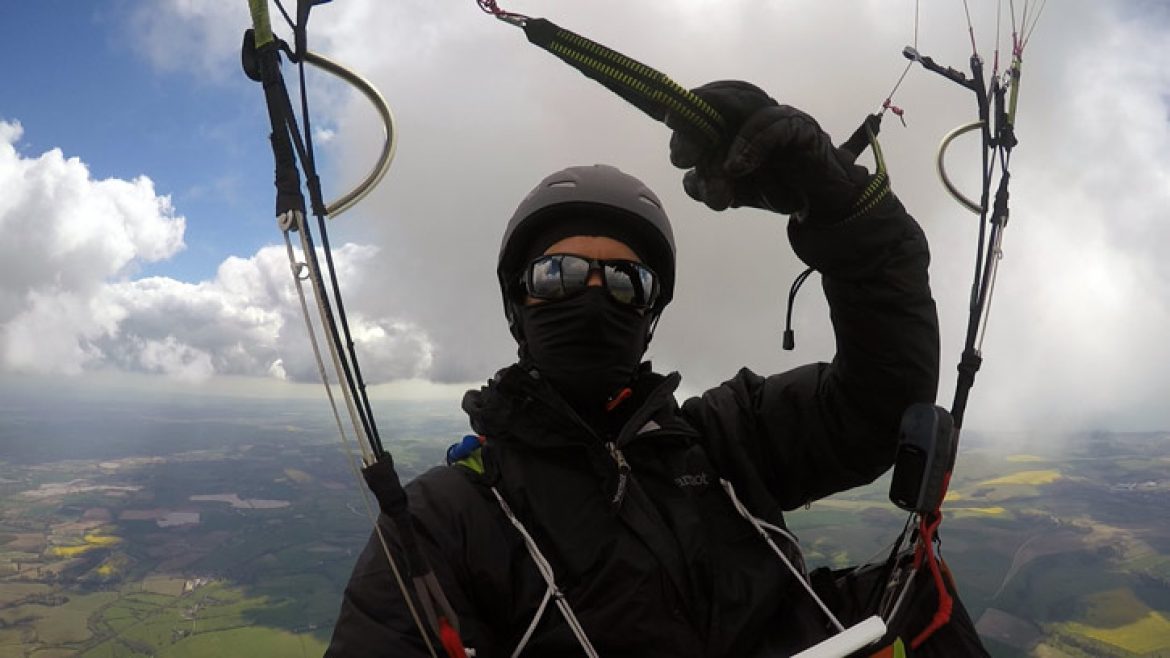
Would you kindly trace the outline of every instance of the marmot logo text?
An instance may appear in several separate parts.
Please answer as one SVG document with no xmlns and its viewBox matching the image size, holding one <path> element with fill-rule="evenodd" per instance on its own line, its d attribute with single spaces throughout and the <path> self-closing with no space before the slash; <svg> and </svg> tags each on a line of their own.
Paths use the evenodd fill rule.
<svg viewBox="0 0 1170 658">
<path fill-rule="evenodd" d="M 691 487 L 706 486 L 710 483 L 706 472 L 697 474 L 685 474 L 675 478 L 675 484 L 681 488 Z"/>
</svg>

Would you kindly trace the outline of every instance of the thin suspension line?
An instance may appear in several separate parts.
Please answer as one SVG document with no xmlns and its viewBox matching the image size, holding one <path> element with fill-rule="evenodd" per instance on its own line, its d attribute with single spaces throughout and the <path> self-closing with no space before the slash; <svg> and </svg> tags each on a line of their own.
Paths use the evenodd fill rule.
<svg viewBox="0 0 1170 658">
<path fill-rule="evenodd" d="M 881 109 L 883 115 L 887 109 L 891 110 L 905 123 L 902 109 L 892 105 L 892 99 L 915 62 L 911 60 L 906 65 L 893 87 L 887 95 Z M 913 46 L 916 50 L 918 46 L 920 5 L 920 0 L 915 0 L 913 42 Z"/>
<path fill-rule="evenodd" d="M 1029 9 L 1029 4 L 1028 0 L 1024 0 L 1023 6 L 1023 10 L 1020 23 L 1021 25 L 1021 35 L 1027 29 Z"/>
<path fill-rule="evenodd" d="M 906 77 L 911 67 L 913 66 L 914 62 L 910 61 L 905 67 L 893 87 L 887 95 L 886 100 L 883 104 L 882 112 L 891 107 L 889 104 L 892 100 L 892 98 Z"/>
<path fill-rule="evenodd" d="M 317 221 L 333 294 L 333 299 L 337 307 L 337 313 L 345 340 L 350 364 L 352 365 L 354 381 L 356 385 L 355 397 L 360 401 L 361 406 L 359 410 L 364 420 L 364 426 L 367 431 L 375 458 L 380 458 L 385 451 L 383 446 L 367 391 L 366 382 L 363 378 L 347 316 L 333 259 L 324 215 L 317 215 Z"/>
<path fill-rule="evenodd" d="M 312 322 L 299 270 L 302 264 L 296 261 L 292 244 L 287 229 L 283 231 L 288 258 L 294 275 L 294 281 L 319 375 L 324 386 L 347 462 L 359 483 L 363 480 L 354 455 L 349 434 L 345 430 L 331 385 L 329 381 L 317 338 L 315 326 Z M 374 514 L 369 492 L 366 488 L 359 485 L 358 489 L 361 495 L 365 513 L 376 533 L 397 584 L 404 597 L 411 615 L 423 639 L 432 658 L 438 658 L 402 577 L 398 566 Z M 296 217 L 288 218 L 290 229 L 295 221 L 296 228 L 304 233 L 303 215 L 295 213 Z M 372 459 L 365 444 L 355 439 L 364 461 Z M 351 414 L 355 433 L 360 434 L 360 428 Z M 335 373 L 339 380 L 341 373 Z"/>
<path fill-rule="evenodd" d="M 1032 23 L 1030 27 L 1026 27 L 1026 34 L 1020 46 L 1021 51 L 1028 42 L 1038 23 L 1041 15 L 1047 3 L 1047 0 L 1041 0 L 1041 2 Z"/>
<path fill-rule="evenodd" d="M 275 0 L 275 3 L 288 25 L 290 29 L 295 31 L 296 27 L 295 23 L 285 9 L 282 2 L 279 0 Z"/>
<path fill-rule="evenodd" d="M 999 264 L 1003 257 L 1002 246 L 1003 232 L 1000 228 L 996 233 L 990 248 L 989 260 L 991 261 L 987 290 L 984 300 L 983 316 L 976 344 L 976 350 L 981 353 L 983 348 L 983 341 L 986 336 L 988 322 L 990 315 L 991 302 L 995 291 L 995 286 L 997 279 Z"/>
<path fill-rule="evenodd" d="M 345 338 L 350 345 L 349 358 L 345 358 L 342 345 L 342 334 L 337 331 L 338 323 L 326 293 L 318 264 L 315 250 L 306 251 L 306 261 L 321 287 L 319 301 L 322 306 L 322 323 L 327 328 L 332 350 L 342 354 L 339 366 L 336 361 L 339 384 L 348 390 L 347 395 L 355 399 L 365 400 L 365 405 L 356 407 L 363 431 L 360 435 L 373 451 L 376 459 L 383 451 L 376 429 L 371 427 L 371 415 L 366 414 L 369 404 L 365 397 L 364 385 L 360 387 L 355 383 L 351 360 L 356 367 L 356 357 L 353 353 L 352 341 L 342 305 L 338 309 Z M 306 124 L 303 139 L 301 129 L 297 123 L 291 101 L 285 92 L 286 121 L 297 153 L 301 160 L 310 194 L 310 205 L 320 221 L 320 186 L 313 157 L 311 137 Z M 326 264 L 333 284 L 334 302 L 341 304 L 341 299 L 330 252 L 326 243 Z M 307 119 L 307 92 L 301 63 L 301 91 L 303 119 Z M 305 237 L 312 238 L 307 234 L 308 227 L 302 223 Z M 322 237 L 327 240 L 327 233 Z"/>
<path fill-rule="evenodd" d="M 306 255 L 306 261 L 308 265 L 322 325 L 327 326 L 331 309 L 324 303 L 326 292 L 316 258 L 308 255 L 316 250 L 308 233 L 303 214 L 297 212 L 297 229 L 301 236 L 302 250 Z M 343 370 L 342 355 L 335 340 L 328 340 L 327 344 L 334 368 L 339 377 L 339 385 L 356 435 L 364 442 L 362 455 L 366 455 L 365 448 L 370 445 L 370 437 L 364 433 L 365 428 L 354 400 L 353 391 L 340 380 L 340 374 Z M 367 457 L 367 464 L 373 464 L 374 457 Z"/>
<path fill-rule="evenodd" d="M 360 483 L 363 475 L 357 466 L 326 370 L 305 298 L 302 282 L 306 277 L 312 285 L 322 333 L 326 336 L 334 369 L 364 461 L 372 465 L 385 455 L 367 423 L 367 416 L 372 419 L 363 383 L 360 390 L 366 413 L 354 403 L 358 396 L 336 327 L 336 320 L 305 218 L 303 198 L 299 189 L 295 191 L 295 198 L 281 199 L 296 178 L 296 159 L 300 160 L 309 190 L 314 212 L 321 221 L 326 210 L 321 200 L 319 179 L 315 170 L 303 63 L 299 61 L 301 104 L 304 134 L 298 128 L 294 108 L 279 70 L 280 50 L 288 51 L 288 46 L 279 40 L 274 44 L 266 8 L 267 0 L 249 2 L 256 34 L 268 36 L 259 75 L 245 62 L 245 73 L 265 84 L 265 96 L 273 131 L 273 150 L 277 168 L 278 209 L 292 207 L 277 217 L 284 236 L 293 276 L 320 375 L 324 384 L 348 461 Z M 417 628 L 430 656 L 437 658 L 434 646 L 403 579 L 370 503 L 370 494 L 365 487 L 359 487 L 366 510 Z M 351 359 L 356 370 L 356 357 L 345 319 L 332 260 L 326 252 L 326 258 Z M 289 234 L 290 229 L 299 231 L 305 263 L 297 263 Z M 404 545 L 413 547 L 409 525 L 400 526 Z M 294 31 L 299 32 L 280 2 L 276 1 L 281 12 Z M 303 50 L 303 28 L 298 34 L 298 56 Z M 409 552 L 405 557 L 409 567 L 413 556 Z M 324 246 L 328 250 L 327 236 L 323 232 Z M 302 276 L 307 268 L 309 276 Z"/>
<path fill-rule="evenodd" d="M 915 6 L 913 42 L 914 47 L 917 48 L 918 44 L 919 26 L 919 20 L 920 0 L 915 0 Z"/>
<path fill-rule="evenodd" d="M 317 338 L 317 331 L 311 319 L 299 270 L 303 266 L 307 268 L 307 264 L 302 264 L 296 260 L 288 230 L 284 230 L 283 234 L 287 253 L 294 278 L 295 285 L 305 324 L 320 378 L 325 388 L 330 407 L 342 442 L 346 447 L 346 453 L 350 455 L 349 437 L 344 428 L 330 381 L 327 374 Z M 363 453 L 364 458 L 366 451 L 364 446 L 359 440 L 358 444 Z"/>
<path fill-rule="evenodd" d="M 1001 41 L 1002 23 L 1002 0 L 998 0 L 997 5 L 995 39 L 994 61 L 992 71 L 992 78 L 997 77 L 999 72 L 999 61 Z"/>
<path fill-rule="evenodd" d="M 977 56 L 978 54 L 974 34 L 973 26 L 970 14 L 967 0 L 963 0 L 964 11 L 965 11 L 969 35 L 972 48 L 972 55 Z"/>
<path fill-rule="evenodd" d="M 375 461 L 384 451 L 368 397 L 365 382 L 362 376 L 339 285 L 336 275 L 324 217 L 319 180 L 317 176 L 311 132 L 308 96 L 305 74 L 305 63 L 302 58 L 298 65 L 303 132 L 306 136 L 304 150 L 304 163 L 310 194 L 313 213 L 317 217 L 326 263 L 326 270 L 329 274 L 336 309 L 347 351 L 346 381 L 358 405 L 358 414 L 361 419 L 366 438 L 374 454 Z"/>
<path fill-rule="evenodd" d="M 319 182 L 313 165 L 312 156 L 305 142 L 311 141 L 311 135 L 302 136 L 289 95 L 282 85 L 282 99 L 284 122 L 296 153 L 300 159 L 306 175 L 306 182 L 309 186 L 312 206 L 316 209 L 319 199 Z M 302 233 L 302 242 L 307 242 L 309 246 L 305 251 L 306 261 L 313 276 L 315 289 L 318 294 L 318 305 L 321 309 L 322 323 L 329 338 L 331 353 L 340 353 L 342 343 L 329 299 L 324 290 L 324 284 L 317 262 L 316 251 L 311 247 L 312 241 L 303 220 L 298 224 Z M 347 393 L 347 401 L 351 395 L 355 398 L 359 397 L 357 388 L 354 383 L 349 361 L 345 359 L 333 362 L 339 375 L 339 383 Z M 380 457 L 381 449 L 380 442 L 371 444 L 371 439 L 377 436 L 371 433 L 366 416 L 359 406 L 358 413 L 363 431 L 358 434 Z M 300 91 L 303 96 L 307 92 L 303 86 Z M 337 290 L 334 285 L 335 295 Z"/>
</svg>

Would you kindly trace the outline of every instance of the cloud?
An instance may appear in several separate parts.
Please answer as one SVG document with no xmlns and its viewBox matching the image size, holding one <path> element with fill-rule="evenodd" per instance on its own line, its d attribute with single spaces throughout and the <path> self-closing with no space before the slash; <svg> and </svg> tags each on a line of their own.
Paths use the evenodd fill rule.
<svg viewBox="0 0 1170 658">
<path fill-rule="evenodd" d="M 5 363 L 11 367 L 35 368 L 46 359 L 56 363 L 53 369 L 76 371 L 94 360 L 95 354 L 83 341 L 106 333 L 121 320 L 119 311 L 96 304 L 104 281 L 129 276 L 138 265 L 167 258 L 183 248 L 184 218 L 176 215 L 168 197 L 156 195 L 151 181 L 143 176 L 130 181 L 116 179 L 92 180 L 85 165 L 76 158 L 67 158 L 56 148 L 35 157 L 24 157 L 16 148 L 23 132 L 19 123 L 0 122 L 0 226 L 9 238 L 0 242 L 0 262 L 4 262 L 6 274 L 0 282 L 0 323 Z"/>
<path fill-rule="evenodd" d="M 1052 113 L 1020 126 L 1025 139 L 1013 164 L 1014 206 L 1001 280 L 987 340 L 988 365 L 985 384 L 1000 390 L 988 396 L 977 390 L 972 402 L 984 410 L 989 425 L 1015 420 L 1028 426 L 1148 429 L 1166 426 L 1165 400 L 1170 399 L 1170 377 L 1163 366 L 1170 361 L 1170 348 L 1164 338 L 1170 327 L 1170 261 L 1165 256 L 1165 245 L 1170 243 L 1170 226 L 1165 221 L 1170 202 L 1170 162 L 1164 155 L 1170 147 L 1170 73 L 1158 64 L 1170 58 L 1166 21 L 1102 9 L 1089 15 L 1091 30 L 1084 41 L 1049 44 L 1066 24 L 1047 26 L 1043 66 L 1027 80 L 1034 83 L 1020 103 L 1047 97 L 1059 99 Z M 1064 24 L 1078 18 L 1054 13 L 1053 19 Z"/>
<path fill-rule="evenodd" d="M 436 365 L 463 379 L 484 375 L 510 356 L 493 275 L 498 235 L 517 200 L 547 172 L 570 163 L 609 161 L 645 179 L 663 198 L 675 222 L 681 262 L 676 300 L 664 318 L 651 354 L 661 368 L 680 369 L 689 393 L 713 385 L 745 364 L 765 373 L 832 356 L 833 342 L 824 305 L 814 284 L 797 300 L 798 351 L 788 354 L 778 349 L 787 285 L 801 268 L 785 245 L 783 221 L 752 210 L 713 215 L 686 198 L 665 158 L 666 132 L 602 88 L 526 43 L 518 31 L 469 12 L 441 18 L 435 27 L 410 33 L 384 2 L 368 24 L 397 25 L 393 58 L 381 49 L 362 48 L 362 23 L 340 20 L 324 40 L 386 92 L 401 122 L 399 159 L 386 182 L 350 221 L 367 240 L 388 246 L 383 305 L 406 309 L 437 341 Z M 977 382 L 969 417 L 975 427 L 1156 427 L 1170 422 L 1162 401 L 1170 397 L 1170 377 L 1156 365 L 1170 361 L 1163 337 L 1170 328 L 1170 261 L 1161 254 L 1170 237 L 1164 209 L 1170 206 L 1169 125 L 1166 22 L 1126 14 L 1122 6 L 1081 1 L 1049 8 L 1026 53 L 1013 172 L 1013 217 L 985 348 L 986 365 Z M 885 97 L 905 62 L 897 52 L 914 39 L 912 2 L 895 12 L 888 3 L 865 3 L 847 18 L 825 3 L 726 2 L 713 14 L 703 3 L 673 3 L 668 10 L 603 2 L 557 7 L 549 18 L 668 71 L 686 84 L 731 76 L 756 81 L 783 100 L 809 110 L 840 138 Z M 975 114 L 971 94 L 931 73 L 914 68 L 894 99 L 907 110 L 908 129 L 889 119 L 882 136 L 896 191 L 926 228 L 935 252 L 932 276 L 942 318 L 944 347 L 940 401 L 949 405 L 964 328 L 974 251 L 975 219 L 945 196 L 932 169 L 937 139 Z M 342 179 L 356 180 L 370 157 L 375 127 L 362 100 L 328 106 L 338 130 L 331 151 Z M 925 6 L 917 45 L 940 61 L 964 69 L 969 54 L 962 8 Z M 988 62 L 994 42 L 995 9 L 980 6 L 972 16 Z M 972 149 L 960 142 L 949 159 L 964 189 L 971 189 Z M 435 274 L 403 283 L 390 273 L 401 268 Z M 606 18 L 618 9 L 625 19 L 618 24 Z"/>
<path fill-rule="evenodd" d="M 176 215 L 167 197 L 156 195 L 149 178 L 93 180 L 84 164 L 55 150 L 27 158 L 15 148 L 21 134 L 20 124 L 0 122 L 0 188 L 6 191 L 0 203 L 0 229 L 17 238 L 0 242 L 0 257 L 11 274 L 0 281 L 0 362 L 9 372 L 68 373 L 107 369 L 161 374 L 184 380 L 201 380 L 217 375 L 248 375 L 312 381 L 318 377 L 295 294 L 285 247 L 267 246 L 251 257 L 227 257 L 210 281 L 191 283 L 164 277 L 132 278 L 138 266 L 170 257 L 183 247 L 184 218 Z M 350 325 L 370 383 L 427 376 L 431 367 L 433 347 L 428 337 L 410 321 L 357 312 L 351 314 Z M 377 260 L 377 248 L 348 244 L 334 250 L 340 280 L 361 282 Z"/>
<path fill-rule="evenodd" d="M 230 257 L 222 264 L 213 280 L 191 284 L 164 278 L 152 278 L 112 285 L 108 290 L 109 304 L 125 310 L 117 331 L 100 344 L 101 352 L 121 368 L 172 372 L 166 368 L 177 363 L 174 358 L 159 361 L 155 356 L 184 357 L 180 365 L 206 361 L 205 374 L 269 376 L 298 381 L 317 381 L 318 374 L 291 277 L 285 248 L 271 245 L 249 258 Z M 407 322 L 352 313 L 349 319 L 351 332 L 357 344 L 363 371 L 372 383 L 426 375 L 430 362 L 428 338 Z M 335 250 L 334 257 L 342 280 L 361 278 L 377 254 L 376 249 L 349 244 Z M 160 343 L 168 349 L 144 354 L 142 341 Z M 307 291 L 313 321 L 319 326 L 311 291 Z M 321 345 L 324 360 L 330 362 L 326 344 Z"/>
<path fill-rule="evenodd" d="M 500 231 L 518 200 L 546 173 L 569 164 L 609 162 L 638 175 L 662 196 L 676 226 L 680 258 L 677 299 L 664 318 L 651 353 L 661 369 L 681 369 L 688 392 L 710 386 L 745 364 L 765 373 L 832 356 L 833 342 L 821 295 L 810 285 L 796 302 L 797 352 L 779 351 L 784 292 L 801 267 L 785 245 L 783 220 L 754 210 L 714 214 L 687 199 L 665 157 L 667 132 L 602 88 L 527 43 L 521 32 L 483 15 L 470 3 L 345 1 L 316 8 L 311 46 L 370 78 L 394 106 L 400 134 L 398 158 L 386 182 L 334 227 L 344 240 L 381 246 L 377 258 L 366 259 L 347 299 L 354 317 L 381 318 L 386 343 L 410 356 L 387 371 L 416 370 L 437 381 L 481 380 L 513 356 L 493 275 Z M 1168 361 L 1163 336 L 1170 332 L 1170 261 L 1162 252 L 1170 237 L 1165 217 L 1170 186 L 1168 119 L 1167 16 L 1155 6 L 1069 0 L 1047 9 L 1025 57 L 1006 254 L 969 418 L 975 427 L 1166 426 L 1170 376 L 1157 366 Z M 830 3 L 739 0 L 650 4 L 599 0 L 587 3 L 509 3 L 508 10 L 539 13 L 668 72 L 686 86 L 724 77 L 759 82 L 781 100 L 807 109 L 840 139 L 880 104 L 905 64 L 899 49 L 916 38 L 920 51 L 962 70 L 970 53 L 961 3 L 923 3 L 920 29 L 914 34 L 914 3 L 865 2 L 844 13 Z M 938 186 L 933 168 L 938 138 L 973 115 L 972 94 L 916 67 L 893 99 L 907 111 L 908 128 L 887 120 L 882 140 L 896 191 L 924 226 L 933 245 L 932 279 L 943 325 L 943 402 L 949 402 L 966 316 L 976 225 Z M 378 120 L 359 95 L 316 88 L 314 107 L 334 135 L 321 149 L 327 190 L 336 191 L 362 178 L 378 147 Z M 224 9 L 173 0 L 143 9 L 157 27 L 179 22 L 199 54 L 176 65 L 210 72 L 236 56 L 239 19 Z M 996 23 L 994 4 L 974 4 L 972 16 L 984 55 L 990 61 Z M 948 161 L 965 189 L 973 189 L 973 150 L 959 142 Z M 306 370 L 291 356 L 265 361 L 274 373 Z M 220 58 L 221 65 L 204 65 L 203 56 Z M 165 52 L 153 60 L 170 66 Z"/>
<path fill-rule="evenodd" d="M 239 75 L 239 50 L 244 29 L 252 25 L 245 3 L 201 0 L 162 0 L 137 6 L 128 16 L 127 32 L 136 36 L 129 42 L 153 65 L 164 71 L 189 70 L 212 80 L 222 80 L 231 75 Z M 279 22 L 280 16 L 274 12 L 272 17 Z"/>
</svg>

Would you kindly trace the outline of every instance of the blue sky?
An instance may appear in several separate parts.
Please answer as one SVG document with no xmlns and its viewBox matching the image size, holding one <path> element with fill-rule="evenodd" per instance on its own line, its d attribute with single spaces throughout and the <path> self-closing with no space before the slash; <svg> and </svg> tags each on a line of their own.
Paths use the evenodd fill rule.
<svg viewBox="0 0 1170 658">
<path fill-rule="evenodd" d="M 167 260 L 142 264 L 141 275 L 172 276 L 189 282 L 211 277 L 226 253 L 250 253 L 274 239 L 268 191 L 271 181 L 266 122 L 260 92 L 236 67 L 217 77 L 203 76 L 185 68 L 161 69 L 144 56 L 141 46 L 135 47 L 134 11 L 141 7 L 136 2 L 84 3 L 50 0 L 8 3 L 0 27 L 0 53 L 5 61 L 22 63 L 5 72 L 5 92 L 0 98 L 0 119 L 17 120 L 24 126 L 23 152 L 32 154 L 56 147 L 84 161 L 95 178 L 150 176 L 159 194 L 168 195 L 188 221 L 185 236 L 187 248 Z"/>
<path fill-rule="evenodd" d="M 129 377 L 220 386 L 231 376 L 263 382 L 312 381 L 315 377 L 273 214 L 272 167 L 261 91 L 240 72 L 237 52 L 247 16 L 244 0 L 168 0 L 85 3 L 50 1 L 6 3 L 0 23 L 0 53 L 10 65 L 0 89 L 0 228 L 18 239 L 0 242 L 0 377 Z M 831 326 L 815 286 L 805 288 L 795 320 L 799 350 L 779 351 L 783 291 L 802 268 L 786 244 L 783 219 L 750 210 L 715 215 L 687 198 L 666 158 L 666 130 L 528 43 L 520 32 L 482 14 L 471 0 L 338 0 L 314 9 L 309 46 L 364 74 L 384 93 L 397 115 L 401 140 L 391 173 L 366 201 L 330 226 L 364 369 L 377 382 L 396 382 L 411 390 L 481 381 L 514 357 L 492 272 L 500 231 L 518 200 L 545 174 L 569 164 L 608 162 L 637 175 L 659 193 L 672 217 L 679 246 L 679 286 L 649 354 L 660 369 L 682 371 L 684 393 L 697 393 L 746 365 L 765 373 L 832 357 Z M 1013 167 L 1013 218 L 970 418 L 1001 427 L 1169 427 L 1170 363 L 1170 264 L 1163 252 L 1170 239 L 1164 208 L 1170 207 L 1170 70 L 1166 4 L 1065 0 L 1049 3 L 1026 57 Z M 914 1 L 858 0 L 848 14 L 821 0 L 685 0 L 675 3 L 631 3 L 614 0 L 548 3 L 516 1 L 504 7 L 549 18 L 658 67 L 688 86 L 720 78 L 745 78 L 810 113 L 840 139 L 881 102 L 904 65 L 900 50 L 913 39 Z M 915 68 L 894 100 L 907 110 L 908 127 L 888 121 L 882 137 L 896 192 L 921 222 L 933 246 L 932 277 L 944 335 L 942 400 L 947 400 L 964 325 L 975 226 L 941 189 L 934 173 L 934 150 L 943 133 L 972 119 L 970 94 Z M 329 128 L 317 147 L 327 198 L 361 178 L 379 144 L 378 121 L 362 97 L 314 76 L 309 82 L 315 125 Z M 961 1 L 922 4 L 919 50 L 960 69 L 970 55 Z M 989 60 L 996 29 L 993 3 L 971 3 L 980 48 Z M 974 169 L 962 144 L 948 160 L 960 178 Z"/>
</svg>

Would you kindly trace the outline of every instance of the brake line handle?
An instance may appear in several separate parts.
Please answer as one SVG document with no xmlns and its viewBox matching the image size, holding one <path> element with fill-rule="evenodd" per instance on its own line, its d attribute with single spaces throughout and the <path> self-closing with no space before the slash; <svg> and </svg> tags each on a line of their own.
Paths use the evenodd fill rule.
<svg viewBox="0 0 1170 658">
<path fill-rule="evenodd" d="M 609 48 L 542 18 L 524 18 L 506 21 L 523 29 L 529 41 L 547 51 L 577 69 L 586 76 L 600 83 L 654 119 L 665 123 L 668 116 L 678 119 L 711 144 L 717 144 L 725 139 L 725 119 L 710 104 L 680 85 L 663 73 Z"/>
</svg>

